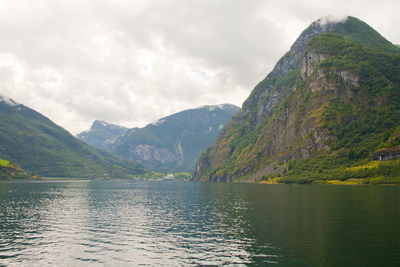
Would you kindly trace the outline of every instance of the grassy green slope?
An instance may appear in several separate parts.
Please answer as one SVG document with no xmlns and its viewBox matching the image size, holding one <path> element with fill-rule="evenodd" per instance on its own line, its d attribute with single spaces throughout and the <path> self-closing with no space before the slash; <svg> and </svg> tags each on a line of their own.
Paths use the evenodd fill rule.
<svg viewBox="0 0 400 267">
<path fill-rule="evenodd" d="M 29 174 L 23 170 L 18 166 L 16 164 L 3 159 L 0 159 L 0 180 L 3 179 L 25 179 L 38 178 L 34 176 Z"/>
<path fill-rule="evenodd" d="M 136 162 L 123 159 L 107 153 L 98 151 L 92 148 L 75 138 L 69 133 L 40 114 L 22 105 L 9 105 L 4 101 L 0 101 L 0 157 L 5 158 L 16 163 L 24 169 L 35 174 L 42 176 L 75 177 L 112 177 L 125 178 L 146 173 L 146 169 Z"/>
<path fill-rule="evenodd" d="M 372 48 L 391 53 L 394 52 L 396 53 L 400 51 L 399 47 L 394 45 L 389 41 L 385 38 L 378 32 L 366 23 L 354 17 L 349 17 L 347 21 L 341 25 L 341 27 L 335 32 L 338 34 L 343 36 L 350 41 Z"/>
</svg>

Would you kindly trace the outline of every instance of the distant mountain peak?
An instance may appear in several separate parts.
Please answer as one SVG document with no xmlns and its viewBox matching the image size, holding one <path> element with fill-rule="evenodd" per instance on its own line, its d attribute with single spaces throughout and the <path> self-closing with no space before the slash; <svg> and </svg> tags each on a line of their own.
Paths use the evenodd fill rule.
<svg viewBox="0 0 400 267">
<path fill-rule="evenodd" d="M 97 127 L 95 126 L 100 125 L 106 127 L 111 123 L 109 123 L 107 122 L 102 120 L 95 120 L 92 125 L 92 127 Z"/>
<path fill-rule="evenodd" d="M 107 127 L 111 124 L 107 122 L 102 120 L 94 120 L 91 126 L 91 129 L 101 127 Z"/>
<path fill-rule="evenodd" d="M 106 150 L 107 145 L 113 143 L 117 138 L 123 134 L 128 131 L 128 128 L 101 120 L 95 120 L 92 124 L 91 129 L 84 131 L 77 135 L 77 138 L 81 140 L 94 147 L 101 149 Z"/>
<path fill-rule="evenodd" d="M 107 130 L 111 130 L 111 131 L 115 130 L 120 131 L 120 130 L 124 130 L 129 129 L 123 126 L 118 125 L 111 123 L 108 122 L 103 120 L 95 120 L 92 124 L 92 125 L 90 129 L 95 130 L 93 129 Z"/>
</svg>

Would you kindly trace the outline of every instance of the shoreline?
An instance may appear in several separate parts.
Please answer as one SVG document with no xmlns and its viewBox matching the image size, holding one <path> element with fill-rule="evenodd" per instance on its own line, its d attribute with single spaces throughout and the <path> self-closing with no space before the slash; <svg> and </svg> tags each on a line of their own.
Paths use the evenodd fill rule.
<svg viewBox="0 0 400 267">
<path fill-rule="evenodd" d="M 336 185 L 359 186 L 365 185 L 372 186 L 400 186 L 400 183 L 364 183 L 364 179 L 357 179 L 353 178 L 342 181 L 337 179 L 331 180 L 316 180 L 310 183 L 295 183 L 297 182 L 289 183 L 279 182 L 279 178 L 269 178 L 271 179 L 261 181 L 247 180 L 227 182 L 213 182 L 216 183 L 227 183 L 250 184 L 277 185 L 331 185 L 335 186 Z M 25 179 L 1 179 L 0 182 L 16 182 L 20 181 L 41 182 L 52 181 L 57 182 L 80 181 L 119 181 L 123 180 L 138 181 L 147 181 L 151 182 L 158 181 L 165 181 L 167 180 L 149 179 L 132 179 L 114 178 L 110 179 L 92 178 L 66 177 L 37 177 L 39 178 Z M 201 183 L 201 181 L 194 181 L 188 180 L 191 182 Z M 181 180 L 173 180 L 178 182 Z M 188 182 L 187 180 L 183 182 Z"/>
</svg>

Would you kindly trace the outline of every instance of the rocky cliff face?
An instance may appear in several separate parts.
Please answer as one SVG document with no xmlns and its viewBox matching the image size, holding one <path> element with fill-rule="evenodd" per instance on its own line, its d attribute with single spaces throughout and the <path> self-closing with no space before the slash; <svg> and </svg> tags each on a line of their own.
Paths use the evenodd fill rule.
<svg viewBox="0 0 400 267">
<path fill-rule="evenodd" d="M 235 118 L 239 121 L 242 120 L 253 120 L 253 125 L 262 121 L 266 117 L 270 115 L 284 99 L 290 91 L 282 82 L 282 78 L 295 79 L 294 73 L 301 63 L 303 58 L 307 43 L 311 38 L 319 34 L 329 32 L 336 32 L 344 21 L 336 23 L 327 23 L 323 18 L 312 23 L 298 38 L 287 53 L 279 60 L 273 69 L 264 80 L 257 85 L 248 99 L 244 102 L 242 112 Z M 258 108 L 257 113 L 250 114 L 256 105 Z"/>
<path fill-rule="evenodd" d="M 154 170 L 164 172 L 193 172 L 196 161 L 202 151 L 214 142 L 218 135 L 226 124 L 240 109 L 234 105 L 226 104 L 205 107 L 183 111 L 161 119 L 154 123 L 150 124 L 143 128 L 135 128 L 128 131 L 115 141 L 111 146 L 111 151 L 116 154 L 130 159 L 134 159 L 142 163 L 146 166 Z"/>
<path fill-rule="evenodd" d="M 362 112 L 369 110 L 381 110 L 387 94 L 371 94 L 373 84 L 368 78 L 375 79 L 373 73 L 377 71 L 395 89 L 400 85 L 395 75 L 386 75 L 383 70 L 371 70 L 371 65 L 379 65 L 380 60 L 389 61 L 390 68 L 399 69 L 398 49 L 367 25 L 355 18 L 349 17 L 341 21 L 330 23 L 324 18 L 313 23 L 303 32 L 290 49 L 263 81 L 258 84 L 244 104 L 240 113 L 234 117 L 220 135 L 215 143 L 202 154 L 197 164 L 194 180 L 231 181 L 242 179 L 256 181 L 270 177 L 295 175 L 292 164 L 297 161 L 325 157 L 334 160 L 345 159 L 343 155 L 353 148 L 340 146 L 344 134 L 339 134 L 340 128 L 352 123 L 358 118 L 364 118 Z M 386 114 L 384 118 L 395 122 L 393 115 Z M 371 130 L 371 135 L 381 136 L 382 132 Z M 381 99 L 381 104 L 373 103 L 374 99 Z M 395 95 L 399 90 L 394 89 L 389 92 Z M 395 129 L 395 125 L 391 125 L 391 130 Z M 391 103 L 398 108 L 396 103 Z M 367 65 L 364 61 L 369 61 Z"/>
</svg>

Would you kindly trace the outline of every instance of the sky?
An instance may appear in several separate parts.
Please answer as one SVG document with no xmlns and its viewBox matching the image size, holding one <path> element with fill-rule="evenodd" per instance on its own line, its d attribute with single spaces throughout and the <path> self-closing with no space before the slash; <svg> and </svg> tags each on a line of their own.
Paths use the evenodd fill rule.
<svg viewBox="0 0 400 267">
<path fill-rule="evenodd" d="M 324 0 L 251 0 L 81 0 L 0 0 L 0 93 L 41 113 L 74 134 L 89 128 L 94 119 L 98 119 L 129 127 L 141 127 L 160 118 L 182 110 L 211 104 L 230 103 L 241 106 L 256 84 L 264 78 L 305 28 L 315 20 L 326 15 L 342 16 L 349 15 L 360 18 L 378 31 L 392 43 L 400 44 L 400 15 L 400 1 L 396 0 Z"/>
</svg>

